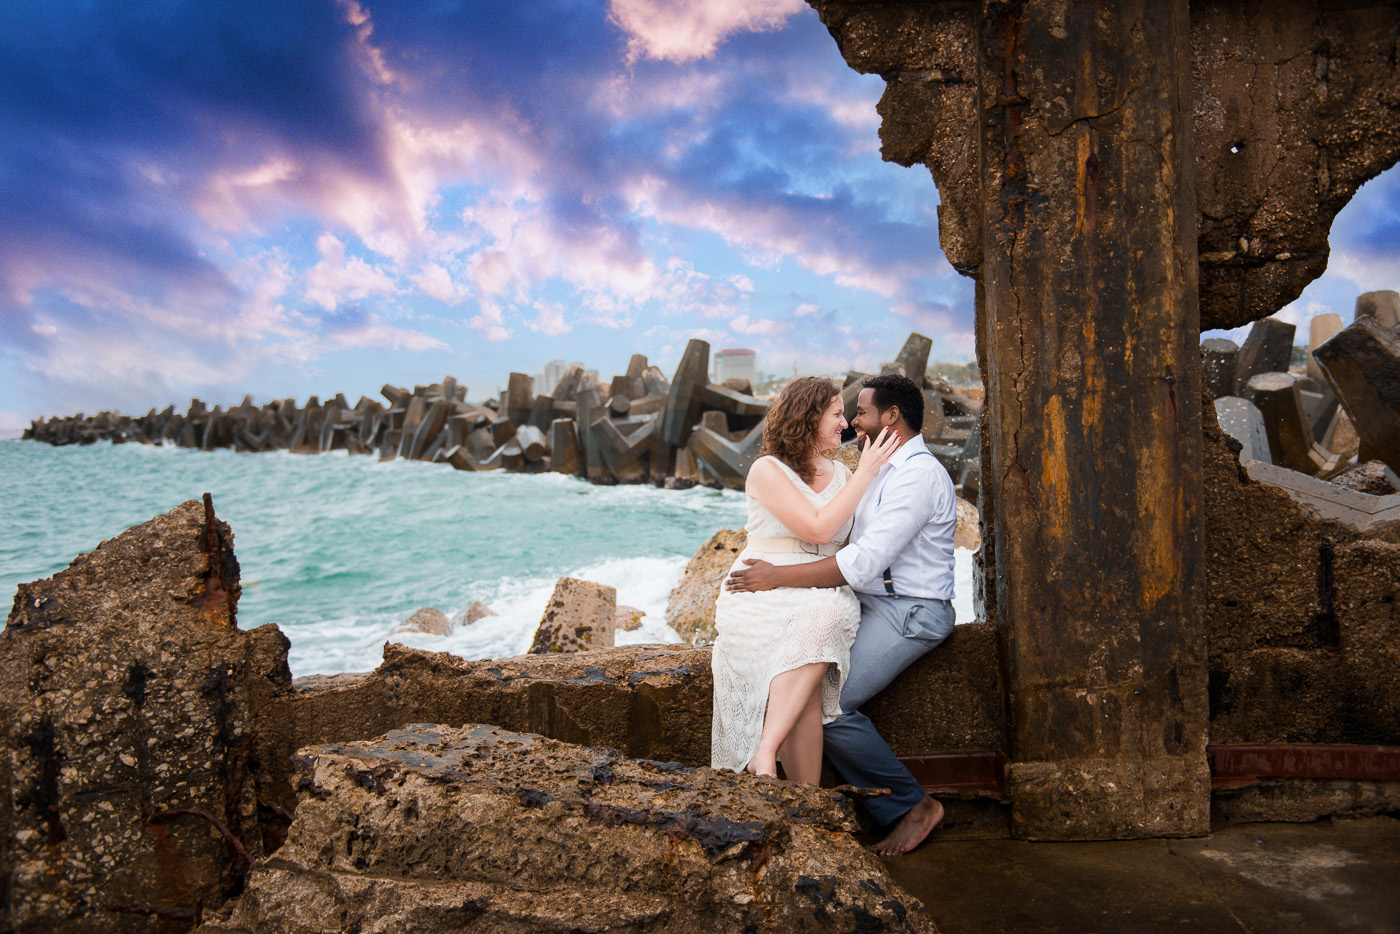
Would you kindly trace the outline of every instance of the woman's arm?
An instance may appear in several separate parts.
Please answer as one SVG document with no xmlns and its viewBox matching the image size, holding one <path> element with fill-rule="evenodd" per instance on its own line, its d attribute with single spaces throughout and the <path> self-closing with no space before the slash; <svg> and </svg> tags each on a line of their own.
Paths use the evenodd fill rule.
<svg viewBox="0 0 1400 934">
<path fill-rule="evenodd" d="M 816 544 L 828 544 L 854 512 L 861 498 L 878 472 L 902 443 L 897 433 L 887 429 L 878 438 L 867 443 L 858 467 L 850 479 L 829 503 L 816 510 L 773 459 L 763 458 L 755 462 L 746 481 L 747 494 L 766 508 L 800 539 Z"/>
</svg>

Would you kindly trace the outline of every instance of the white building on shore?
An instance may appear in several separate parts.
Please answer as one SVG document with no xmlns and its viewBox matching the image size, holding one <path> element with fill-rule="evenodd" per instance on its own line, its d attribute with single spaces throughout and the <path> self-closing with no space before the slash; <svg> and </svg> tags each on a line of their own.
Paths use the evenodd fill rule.
<svg viewBox="0 0 1400 934">
<path fill-rule="evenodd" d="M 730 378 L 744 378 L 755 384 L 758 380 L 755 351 L 748 349 L 721 349 L 714 355 L 712 381 L 719 383 Z"/>
</svg>

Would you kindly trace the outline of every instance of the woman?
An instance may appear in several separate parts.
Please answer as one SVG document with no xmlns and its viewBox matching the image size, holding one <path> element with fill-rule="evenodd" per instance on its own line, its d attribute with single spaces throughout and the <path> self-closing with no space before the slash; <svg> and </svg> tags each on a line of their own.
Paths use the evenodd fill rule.
<svg viewBox="0 0 1400 934">
<path fill-rule="evenodd" d="M 721 590 L 716 607 L 716 637 L 712 657 L 714 692 L 711 766 L 774 776 L 779 758 L 788 779 L 817 784 L 820 776 L 823 722 L 839 714 L 839 699 L 859 618 L 859 605 L 849 587 L 834 588 L 779 588 L 762 592 L 731 593 Z M 766 415 L 761 452 L 746 480 L 748 544 L 735 561 L 758 557 L 777 565 L 813 561 L 833 553 L 846 540 L 859 499 L 899 445 L 898 434 L 886 433 L 868 443 L 855 473 L 821 453 L 838 447 L 846 425 L 842 400 L 831 379 L 803 376 L 788 383 Z"/>
</svg>

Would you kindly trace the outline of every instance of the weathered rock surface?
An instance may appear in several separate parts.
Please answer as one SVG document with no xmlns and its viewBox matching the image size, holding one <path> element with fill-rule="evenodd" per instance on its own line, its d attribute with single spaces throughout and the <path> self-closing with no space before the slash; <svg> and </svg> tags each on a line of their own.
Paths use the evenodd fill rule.
<svg viewBox="0 0 1400 934">
<path fill-rule="evenodd" d="M 475 601 L 464 610 L 454 616 L 452 620 L 453 626 L 469 625 L 489 616 L 495 616 L 500 615 L 481 601 Z"/>
<path fill-rule="evenodd" d="M 484 930 L 504 932 L 575 931 L 683 932 L 712 931 L 796 932 L 800 931 L 929 932 L 936 930 L 919 902 L 900 890 L 876 859 L 853 840 L 851 806 L 836 793 L 732 773 L 628 759 L 613 750 L 573 746 L 477 724 L 455 729 L 420 724 L 373 741 L 310 748 L 298 756 L 299 808 L 285 846 L 250 872 L 247 890 L 222 918 L 199 929 L 210 934 L 276 930 L 280 934 Z"/>
<path fill-rule="evenodd" d="M 0 870 L 7 880 L 8 923 L 17 931 L 156 931 L 146 912 L 157 911 L 188 925 L 199 904 L 217 904 L 238 890 L 249 857 L 256 858 L 281 837 L 274 810 L 289 803 L 288 767 L 258 728 L 258 715 L 290 688 L 285 639 L 273 625 L 247 632 L 236 629 L 235 612 L 240 588 L 230 529 L 216 518 L 207 502 L 190 501 L 101 545 L 52 578 L 20 586 L 0 643 L 0 714 L 6 794 L 0 804 Z"/>
<path fill-rule="evenodd" d="M 688 563 L 681 579 L 669 596 L 665 616 L 667 624 L 680 636 L 693 642 L 712 642 L 715 637 L 714 621 L 715 605 L 723 579 L 746 544 L 747 536 L 744 530 L 719 530 L 702 545 Z"/>
<path fill-rule="evenodd" d="M 613 646 L 617 622 L 616 587 L 566 577 L 557 582 L 549 603 L 538 627 L 529 654 L 542 654 L 584 651 Z"/>
<path fill-rule="evenodd" d="M 643 626 L 643 618 L 648 614 L 634 607 L 619 604 L 616 608 L 616 629 L 623 631 L 635 631 Z"/>
<path fill-rule="evenodd" d="M 450 634 L 453 629 L 453 622 L 441 611 L 431 607 L 426 607 L 416 611 L 394 629 L 394 633 L 405 632 L 419 632 L 441 636 Z"/>
<path fill-rule="evenodd" d="M 1325 743 L 1393 744 L 1400 740 L 1400 657 L 1394 648 L 1400 641 L 1400 522 L 1391 522 L 1366 533 L 1295 500 L 1286 489 L 1253 480 L 1225 444 L 1210 406 L 1205 407 L 1206 589 L 1204 608 L 1209 629 L 1211 741 L 1215 743 Z M 1333 486 L 1307 477 L 1309 484 Z M 1383 499 L 1350 493 L 1359 499 Z"/>
<path fill-rule="evenodd" d="M 285 725 L 277 740 L 288 756 L 300 746 L 364 739 L 417 722 L 496 724 L 510 730 L 539 733 L 568 742 L 617 748 L 629 755 L 698 765 L 709 763 L 711 692 L 708 650 L 681 646 L 628 646 L 596 651 L 470 661 L 448 653 L 432 653 L 388 642 L 382 663 L 374 672 L 297 678 L 294 696 L 278 708 L 277 723 Z"/>
</svg>

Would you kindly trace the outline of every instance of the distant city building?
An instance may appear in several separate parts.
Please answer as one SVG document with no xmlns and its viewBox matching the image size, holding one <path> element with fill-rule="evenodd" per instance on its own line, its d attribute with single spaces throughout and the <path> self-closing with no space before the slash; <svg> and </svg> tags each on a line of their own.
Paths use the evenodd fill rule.
<svg viewBox="0 0 1400 934">
<path fill-rule="evenodd" d="M 535 380 L 534 392 L 539 395 L 550 395 L 571 365 L 562 359 L 549 361 L 545 366 L 543 373 L 536 375 Z"/>
<path fill-rule="evenodd" d="M 715 354 L 712 380 L 718 383 L 730 378 L 740 378 L 747 379 L 752 383 L 757 381 L 756 355 L 752 349 L 722 349 Z"/>
</svg>

